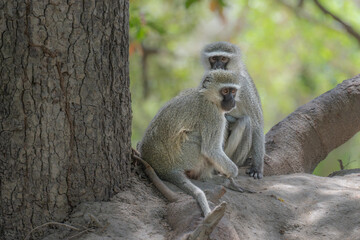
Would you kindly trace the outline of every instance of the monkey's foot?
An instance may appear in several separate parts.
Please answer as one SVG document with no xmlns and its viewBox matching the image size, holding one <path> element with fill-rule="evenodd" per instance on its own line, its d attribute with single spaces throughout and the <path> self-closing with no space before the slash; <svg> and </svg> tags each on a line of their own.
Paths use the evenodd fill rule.
<svg viewBox="0 0 360 240">
<path fill-rule="evenodd" d="M 230 181 L 225 184 L 227 185 L 223 185 L 226 187 L 234 191 L 243 192 L 251 193 L 255 193 L 254 191 L 247 189 L 243 188 L 236 183 L 235 182 L 233 178 L 229 178 Z"/>
<path fill-rule="evenodd" d="M 218 223 L 224 215 L 226 206 L 226 202 L 222 202 L 222 203 L 215 207 L 204 219 L 202 223 L 200 223 L 198 227 L 192 232 L 188 235 L 186 239 L 189 240 L 205 240 L 209 238 L 210 234 L 211 234 Z"/>
<path fill-rule="evenodd" d="M 262 179 L 263 177 L 263 173 L 259 171 L 254 167 L 252 167 L 246 170 L 246 175 L 247 173 L 250 177 L 254 177 L 254 179 Z"/>
</svg>

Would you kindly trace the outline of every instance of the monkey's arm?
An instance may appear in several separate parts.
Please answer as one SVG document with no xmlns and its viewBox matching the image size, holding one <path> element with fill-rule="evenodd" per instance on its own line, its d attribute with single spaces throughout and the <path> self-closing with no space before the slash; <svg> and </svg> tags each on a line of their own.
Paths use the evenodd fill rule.
<svg viewBox="0 0 360 240">
<path fill-rule="evenodd" d="M 238 169 L 236 165 L 232 162 L 230 158 L 228 158 L 221 148 L 217 147 L 218 148 L 214 148 L 210 149 L 208 148 L 202 150 L 202 153 L 207 159 L 209 161 L 213 164 L 214 168 L 227 177 L 234 177 L 238 175 Z"/>
<path fill-rule="evenodd" d="M 205 156 L 214 166 L 216 170 L 228 177 L 233 177 L 237 176 L 238 172 L 238 168 L 225 153 L 222 148 L 224 126 L 222 126 L 224 119 L 211 119 L 212 121 L 205 118 L 204 124 L 201 130 L 201 139 L 202 137 L 201 146 L 201 154 Z M 214 122 L 219 124 L 214 124 Z"/>
</svg>

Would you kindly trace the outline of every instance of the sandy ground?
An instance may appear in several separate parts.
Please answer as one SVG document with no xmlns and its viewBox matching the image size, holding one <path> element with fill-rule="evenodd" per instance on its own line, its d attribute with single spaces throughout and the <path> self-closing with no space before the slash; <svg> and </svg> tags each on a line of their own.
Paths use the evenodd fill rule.
<svg viewBox="0 0 360 240">
<path fill-rule="evenodd" d="M 360 239 L 360 173 L 334 177 L 319 177 L 308 174 L 297 174 L 266 177 L 261 180 L 255 180 L 246 176 L 239 176 L 236 181 L 242 186 L 256 191 L 256 193 L 241 193 L 228 190 L 221 200 L 228 203 L 226 216 L 233 225 L 240 239 L 327 239 L 344 239 L 353 240 Z M 77 227 L 86 232 L 70 230 L 66 227 L 56 227 L 44 240 L 66 239 L 89 240 L 125 239 L 130 240 L 155 240 L 168 239 L 169 234 L 172 230 L 167 222 L 167 202 L 154 187 L 145 180 L 134 178 L 131 188 L 114 196 L 110 202 L 83 203 L 76 208 L 66 224 Z M 216 188 L 213 183 L 196 182 L 203 190 Z"/>
</svg>

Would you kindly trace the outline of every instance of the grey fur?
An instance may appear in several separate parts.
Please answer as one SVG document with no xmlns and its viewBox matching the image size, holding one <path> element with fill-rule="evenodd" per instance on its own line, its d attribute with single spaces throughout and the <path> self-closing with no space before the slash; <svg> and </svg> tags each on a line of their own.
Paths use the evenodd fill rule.
<svg viewBox="0 0 360 240">
<path fill-rule="evenodd" d="M 247 158 L 252 157 L 252 162 L 248 173 L 255 178 L 263 178 L 263 169 L 265 150 L 265 139 L 263 129 L 264 124 L 261 103 L 256 87 L 247 70 L 241 58 L 241 51 L 237 46 L 227 42 L 216 42 L 206 45 L 203 49 L 201 55 L 201 59 L 206 72 L 205 73 L 213 71 L 209 62 L 209 57 L 214 56 L 227 56 L 230 60 L 227 66 L 227 70 L 238 72 L 239 76 L 238 81 L 241 86 L 239 97 L 241 100 L 236 103 L 236 108 L 227 114 L 228 126 L 225 136 L 225 151 L 228 155 L 238 166 L 242 166 L 246 161 Z"/>
<path fill-rule="evenodd" d="M 137 147 L 141 155 L 155 170 L 159 177 L 174 184 L 195 198 L 198 202 L 205 216 L 211 212 L 206 198 L 204 192 L 193 184 L 187 177 L 185 172 L 190 171 L 192 175 L 201 178 L 209 177 L 213 171 L 215 169 L 227 177 L 235 177 L 238 173 L 238 168 L 225 153 L 222 148 L 224 139 L 223 137 L 226 126 L 225 113 L 221 108 L 222 97 L 220 93 L 220 89 L 225 86 L 235 86 L 239 90 L 238 77 L 234 72 L 221 70 L 212 71 L 205 75 L 202 81 L 203 83 L 198 88 L 186 90 L 165 104 L 159 111 L 149 125 L 142 140 Z"/>
</svg>

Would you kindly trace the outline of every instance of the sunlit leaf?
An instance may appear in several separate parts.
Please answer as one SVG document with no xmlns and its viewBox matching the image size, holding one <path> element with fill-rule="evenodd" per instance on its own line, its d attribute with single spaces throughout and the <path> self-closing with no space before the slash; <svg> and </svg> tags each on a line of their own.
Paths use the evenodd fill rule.
<svg viewBox="0 0 360 240">
<path fill-rule="evenodd" d="M 211 0 L 209 4 L 209 9 L 213 12 L 217 12 L 219 16 L 223 23 L 226 23 L 226 18 L 223 11 L 223 7 L 225 6 L 224 2 L 221 0 Z"/>
<path fill-rule="evenodd" d="M 224 7 L 227 6 L 225 1 L 223 0 L 217 0 L 220 6 Z"/>
<path fill-rule="evenodd" d="M 146 31 L 144 27 L 140 27 L 137 32 L 136 34 L 136 38 L 139 42 L 140 41 L 144 39 L 146 35 Z"/>
<path fill-rule="evenodd" d="M 210 10 L 214 12 L 214 11 L 218 10 L 218 9 L 220 6 L 217 0 L 211 0 L 209 6 Z"/>
</svg>

